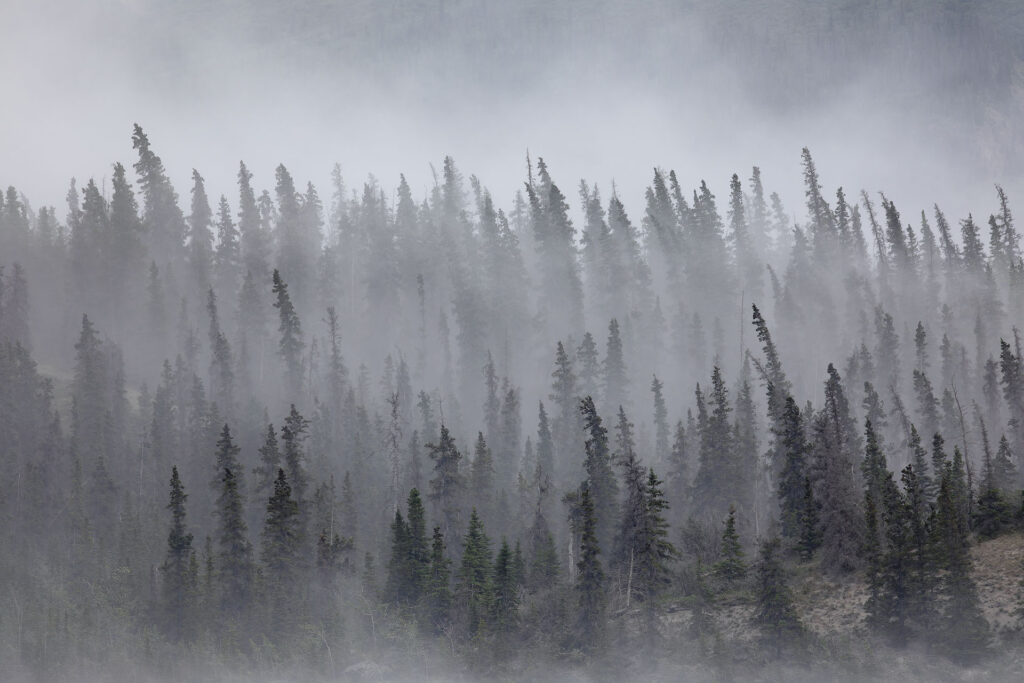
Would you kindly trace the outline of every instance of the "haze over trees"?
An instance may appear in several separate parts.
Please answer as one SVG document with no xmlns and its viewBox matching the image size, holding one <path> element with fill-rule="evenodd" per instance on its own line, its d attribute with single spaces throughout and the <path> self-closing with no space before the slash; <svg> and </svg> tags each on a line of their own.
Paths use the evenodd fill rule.
<svg viewBox="0 0 1024 683">
<path fill-rule="evenodd" d="M 10 162 L 0 207 L 0 680 L 320 680 L 391 679 L 840 680 L 848 675 L 906 680 L 1019 679 L 1024 666 L 1024 261 L 1013 186 L 996 184 L 966 213 L 943 207 L 975 200 L 973 191 L 913 206 L 899 188 L 851 187 L 806 147 L 787 150 L 801 174 L 779 179 L 757 165 L 705 176 L 658 166 L 630 178 L 574 177 L 532 147 L 505 175 L 514 182 L 489 185 L 450 155 L 435 160 L 426 186 L 399 174 L 355 179 L 335 164 L 328 185 L 305 178 L 293 163 L 221 159 L 215 168 L 176 167 L 167 130 L 127 119 L 108 171 L 48 191 L 64 203 L 35 206 Z M 333 56 L 359 54 L 370 74 L 388 74 L 389 60 L 417 54 L 422 35 L 401 37 L 405 22 L 423 20 L 460 56 L 495 28 L 483 18 L 531 19 L 537 30 L 521 42 L 505 41 L 500 76 L 513 84 L 555 61 L 547 40 L 596 35 L 586 27 L 620 11 L 612 2 L 510 6 L 412 3 L 377 33 L 329 48 Z M 747 97 L 783 109 L 825 90 L 850 48 L 888 50 L 894 8 L 869 18 L 831 0 L 797 19 L 800 1 L 779 9 L 793 39 L 778 63 L 750 66 Z M 986 67 L 977 86 L 951 88 L 943 102 L 952 110 L 987 102 L 971 135 L 979 141 L 1019 100 L 1021 52 L 1013 42 L 1016 14 L 995 31 L 999 0 L 967 10 L 952 0 L 908 44 L 1002 36 L 950 56 L 946 74 Z M 698 16 L 709 37 L 729 35 L 729 59 L 752 61 L 768 42 L 739 3 L 724 0 L 718 12 L 653 3 L 645 11 L 668 22 Z M 294 15 L 260 2 L 243 31 L 289 21 L 288 35 L 320 37 L 312 24 L 337 20 L 327 4 Z M 917 82 L 924 67 L 917 56 L 881 80 L 889 88 Z M 824 45 L 836 22 L 871 40 Z M 806 48 L 822 59 L 802 81 L 793 55 Z M 59 150 L 39 155 L 64 173 L 79 167 Z M 222 21 L 221 10 L 183 2 L 187 15 Z M 157 11 L 144 1 L 120 20 L 131 26 Z M 543 20 L 564 10 L 581 15 L 553 26 Z M 262 161 L 268 141 L 253 139 L 252 154 Z M 930 119 L 942 131 L 951 114 L 935 111 Z M 645 187 L 634 200 L 621 186 Z"/>
<path fill-rule="evenodd" d="M 33 210 L 13 186 L 4 195 L 0 228 L 6 244 L 0 308 L 4 547 L 0 570 L 11 589 L 1 627 L 8 672 L 57 676 L 70 665 L 174 671 L 176 653 L 202 648 L 204 662 L 253 668 L 301 667 L 330 676 L 365 661 L 398 663 L 417 647 L 446 667 L 527 673 L 539 662 L 578 667 L 619 657 L 621 667 L 640 666 L 625 643 L 671 661 L 671 642 L 697 661 L 709 656 L 709 637 L 732 639 L 715 620 L 720 600 L 746 605 L 759 656 L 797 656 L 829 632 L 806 618 L 791 586 L 799 579 L 863 586 L 864 635 L 893 649 L 932 645 L 958 665 L 977 665 L 1016 650 L 983 609 L 972 557 L 977 542 L 1014 534 L 1021 523 L 1024 386 L 1019 333 L 1024 264 L 1009 197 L 995 187 L 987 243 L 972 215 L 953 223 L 937 204 L 922 213 L 915 229 L 886 194 L 828 198 L 810 150 L 803 150 L 806 211 L 797 223 L 767 209 L 761 172 L 733 176 L 725 216 L 708 182 L 686 192 L 674 172 L 654 168 L 646 205 L 635 224 L 617 197 L 583 181 L 578 227 L 552 170 L 537 156 L 505 208 L 448 157 L 430 194 L 416 199 L 401 181 L 394 197 L 374 180 L 350 190 L 339 173 L 326 209 L 312 184 L 300 191 L 283 164 L 274 173 L 275 194 L 254 191 L 255 173 L 240 165 L 236 202 L 220 197 L 218 230 L 198 171 L 187 214 L 146 131 L 135 125 L 136 181 L 117 163 L 110 200 L 92 182 L 70 184 L 67 208 Z M 68 297 L 51 298 L 52 278 L 64 278 Z"/>
</svg>

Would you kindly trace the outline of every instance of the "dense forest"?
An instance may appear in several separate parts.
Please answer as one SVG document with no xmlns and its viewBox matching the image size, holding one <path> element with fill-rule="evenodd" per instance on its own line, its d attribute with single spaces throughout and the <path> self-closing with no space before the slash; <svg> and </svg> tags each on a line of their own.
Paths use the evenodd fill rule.
<svg viewBox="0 0 1024 683">
<path fill-rule="evenodd" d="M 787 208 L 757 168 L 706 182 L 654 167 L 643 206 L 626 207 L 615 190 L 584 180 L 562 189 L 542 157 L 524 158 L 521 183 L 496 195 L 445 157 L 423 197 L 403 177 L 350 184 L 337 166 L 327 192 L 277 169 L 237 168 L 237 185 L 214 197 L 198 169 L 181 197 L 146 131 L 134 126 L 131 164 L 113 163 L 109 180 L 71 180 L 64 207 L 39 206 L 10 186 L 0 205 L 0 678 L 13 680 L 257 677 L 372 678 L 421 677 L 776 678 L 893 674 L 952 679 L 969 669 L 1012 679 L 1024 663 L 1024 349 L 1024 259 L 1009 196 L 997 185 L 979 216 L 947 217 L 940 206 L 898 208 L 892 195 L 844 189 L 823 179 L 808 149 L 801 150 L 803 202 Z"/>
</svg>

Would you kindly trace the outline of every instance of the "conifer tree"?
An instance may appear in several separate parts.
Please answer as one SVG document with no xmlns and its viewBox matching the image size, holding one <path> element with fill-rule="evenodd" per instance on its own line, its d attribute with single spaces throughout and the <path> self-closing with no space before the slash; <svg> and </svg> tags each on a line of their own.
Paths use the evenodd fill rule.
<svg viewBox="0 0 1024 683">
<path fill-rule="evenodd" d="M 584 482 L 580 488 L 579 505 L 581 523 L 580 558 L 577 563 L 576 592 L 578 596 L 577 628 L 581 647 L 588 651 L 596 649 L 603 642 L 606 599 L 604 589 L 604 575 L 599 557 L 600 549 L 597 533 L 597 519 L 588 484 Z"/>
<path fill-rule="evenodd" d="M 958 662 L 969 664 L 977 662 L 987 651 L 990 636 L 989 627 L 982 613 L 976 585 L 970 574 L 972 564 L 968 544 L 968 531 L 959 509 L 952 465 L 947 465 L 942 473 L 937 501 L 935 541 L 946 571 L 940 592 L 945 601 L 945 607 L 940 626 L 940 636 L 948 656 Z"/>
<path fill-rule="evenodd" d="M 273 493 L 266 506 L 266 515 L 261 535 L 264 590 L 268 597 L 274 634 L 283 634 L 292 626 L 298 614 L 297 596 L 298 590 L 298 572 L 301 560 L 299 556 L 300 544 L 299 507 L 291 494 L 292 490 L 284 470 L 279 468 L 275 481 Z"/>
<path fill-rule="evenodd" d="M 669 506 L 662 491 L 662 482 L 650 467 L 644 489 L 645 499 L 643 524 L 640 536 L 634 564 L 640 596 L 649 604 L 669 585 L 671 578 L 670 563 L 678 559 L 678 553 L 675 547 L 669 540 L 669 525 L 664 514 Z"/>
<path fill-rule="evenodd" d="M 727 586 L 732 587 L 739 583 L 746 576 L 747 566 L 744 560 L 744 552 L 739 540 L 738 534 L 736 530 L 736 514 L 735 507 L 730 506 L 721 541 L 721 554 L 722 558 L 714 567 L 715 576 Z"/>
<path fill-rule="evenodd" d="M 410 584 L 409 541 L 409 529 L 400 510 L 396 510 L 391 527 L 391 552 L 388 564 L 388 569 L 383 598 L 387 601 L 396 604 L 408 604 L 415 598 Z"/>
<path fill-rule="evenodd" d="M 764 644 L 778 656 L 783 648 L 800 638 L 805 631 L 796 610 L 792 593 L 786 579 L 785 570 L 780 557 L 781 541 L 776 537 L 772 537 L 761 543 L 757 562 L 755 566 L 756 588 L 756 605 L 753 622 L 760 628 Z"/>
<path fill-rule="evenodd" d="M 805 505 L 805 481 L 808 476 L 806 457 L 808 447 L 804 430 L 804 420 L 796 403 L 792 396 L 787 396 L 784 409 L 779 422 L 783 430 L 775 437 L 778 443 L 778 453 L 782 460 L 777 487 L 781 516 L 781 532 L 783 537 L 789 539 L 797 539 L 801 531 Z"/>
<path fill-rule="evenodd" d="M 688 496 L 689 483 L 688 440 L 688 435 L 682 420 L 678 420 L 676 424 L 672 446 L 669 456 L 669 467 L 667 481 L 667 485 L 669 493 L 669 499 L 675 503 L 673 507 L 682 508 Z"/>
<path fill-rule="evenodd" d="M 139 184 L 143 197 L 143 215 L 151 254 L 164 260 L 162 264 L 175 263 L 181 258 L 184 247 L 186 227 L 184 217 L 178 204 L 178 198 L 167 176 L 161 159 L 152 151 L 148 137 L 139 125 L 135 124 L 133 130 L 133 148 L 138 150 L 138 160 L 133 166 L 139 177 Z"/>
<path fill-rule="evenodd" d="M 279 352 L 286 365 L 289 388 L 292 398 L 296 400 L 301 396 L 303 371 L 302 362 L 302 351 L 305 345 L 302 339 L 302 332 L 299 318 L 288 293 L 287 285 L 281 277 L 276 268 L 273 272 L 273 292 L 276 296 L 274 307 L 278 309 L 280 318 L 279 330 L 281 334 L 279 346 Z"/>
<path fill-rule="evenodd" d="M 494 496 L 494 467 L 490 449 L 485 440 L 482 432 L 478 432 L 470 474 L 469 488 L 476 508 L 485 522 L 495 523 L 492 516 Z"/>
<path fill-rule="evenodd" d="M 554 539 L 540 505 L 538 505 L 533 522 L 528 532 L 530 563 L 527 579 L 527 584 L 529 588 L 535 591 L 543 590 L 556 585 L 559 577 L 559 567 L 558 554 Z"/>
<path fill-rule="evenodd" d="M 252 472 L 257 475 L 257 482 L 255 493 L 264 495 L 268 491 L 272 491 L 277 472 L 281 468 L 282 462 L 275 430 L 272 424 L 268 424 L 264 443 L 259 449 L 260 463 Z"/>
<path fill-rule="evenodd" d="M 711 410 L 701 431 L 699 465 L 694 482 L 694 506 L 702 516 L 723 517 L 728 507 L 739 501 L 735 485 L 740 479 L 735 449 L 733 427 L 729 414 L 732 410 L 724 380 L 719 367 L 714 366 L 712 376 L 712 389 L 709 399 Z"/>
<path fill-rule="evenodd" d="M 428 497 L 434 505 L 435 513 L 442 521 L 441 527 L 442 535 L 447 538 L 455 536 L 461 519 L 465 484 L 460 471 L 461 456 L 446 426 L 442 424 L 438 443 L 426 445 L 434 464 L 434 476 L 430 481 L 430 493 Z"/>
<path fill-rule="evenodd" d="M 579 393 L 584 396 L 588 395 L 597 396 L 600 386 L 602 370 L 596 343 L 592 334 L 588 331 L 584 335 L 580 345 L 576 351 L 576 362 L 578 366 Z"/>
<path fill-rule="evenodd" d="M 653 396 L 653 412 L 655 431 L 655 446 L 654 455 L 657 463 L 667 463 L 671 454 L 669 440 L 669 432 L 668 414 L 663 393 L 663 384 L 656 375 L 652 377 L 651 389 Z"/>
<path fill-rule="evenodd" d="M 594 405 L 592 398 L 588 396 L 580 400 L 579 409 L 589 436 L 585 442 L 585 454 L 584 468 L 587 474 L 588 488 L 588 496 L 594 509 L 595 521 L 595 532 L 599 542 L 610 548 L 614 534 L 614 526 L 618 510 L 617 502 L 619 491 L 617 480 L 611 466 L 611 454 L 608 443 L 607 430 L 603 425 Z"/>
<path fill-rule="evenodd" d="M 178 474 L 177 467 L 173 467 L 170 482 L 170 499 L 167 507 L 171 512 L 171 525 L 169 533 L 165 560 L 160 569 L 163 579 L 162 589 L 165 624 L 169 637 L 173 640 L 178 641 L 189 638 L 192 630 L 191 620 L 195 585 L 189 564 L 194 552 L 192 546 L 193 535 L 187 532 L 185 524 L 187 495 Z"/>
<path fill-rule="evenodd" d="M 408 559 L 409 566 L 408 570 L 409 582 L 414 601 L 418 601 L 423 595 L 428 578 L 430 557 L 430 551 L 426 529 L 425 510 L 418 490 L 414 488 L 410 492 L 407 499 Z"/>
<path fill-rule="evenodd" d="M 810 477 L 805 477 L 804 484 L 804 493 L 800 516 L 799 535 L 796 539 L 795 547 L 801 560 L 807 562 L 812 559 L 816 550 L 821 547 L 823 538 L 820 517 L 820 510 L 821 506 L 815 498 L 813 486 Z"/>
<path fill-rule="evenodd" d="M 621 406 L 628 405 L 628 379 L 618 321 L 613 318 L 609 324 L 605 358 L 603 362 L 603 386 L 604 404 L 610 411 L 615 411 Z"/>
<path fill-rule="evenodd" d="M 283 460 L 290 484 L 293 491 L 295 500 L 302 514 L 305 515 L 304 507 L 306 502 L 306 493 L 309 483 L 305 462 L 306 458 L 304 444 L 307 438 L 309 422 L 299 412 L 292 403 L 289 414 L 281 431 L 281 440 L 283 444 Z"/>
<path fill-rule="evenodd" d="M 858 505 L 854 476 L 853 454 L 859 450 L 853 421 L 838 372 L 829 364 L 825 391 L 825 405 L 814 420 L 812 445 L 813 467 L 816 478 L 814 496 L 820 503 L 822 565 L 830 572 L 843 572 L 855 569 L 860 565 L 859 551 L 862 541 L 864 516 Z"/>
<path fill-rule="evenodd" d="M 189 228 L 188 242 L 189 260 L 195 285 L 201 293 L 210 287 L 213 265 L 213 235 L 211 231 L 212 219 L 212 214 L 205 188 L 205 181 L 197 170 L 193 169 L 192 176 L 193 181 L 192 194 L 191 212 L 188 218 Z"/>
<path fill-rule="evenodd" d="M 471 511 L 468 529 L 465 537 L 461 564 L 457 576 L 455 600 L 460 613 L 463 632 L 471 639 L 490 628 L 490 620 L 494 607 L 494 595 L 493 572 L 490 542 L 475 509 Z"/>
<path fill-rule="evenodd" d="M 244 518 L 243 497 L 239 490 L 239 484 L 232 469 L 224 467 L 220 493 L 216 503 L 219 522 L 217 539 L 218 549 L 216 563 L 221 605 L 227 612 L 237 614 L 248 610 L 255 578 L 255 569 L 252 546 L 247 537 L 247 526 Z M 231 447 L 230 434 L 225 426 L 224 436 L 225 448 Z"/>
<path fill-rule="evenodd" d="M 450 590 L 450 561 L 444 554 L 444 538 L 440 528 L 435 526 L 433 530 L 430 558 L 429 571 L 425 586 L 425 615 L 428 623 L 434 630 L 439 632 L 449 622 L 449 612 L 452 598 Z"/>
<path fill-rule="evenodd" d="M 517 624 L 519 603 L 519 577 L 516 570 L 514 557 L 507 540 L 503 539 L 501 546 L 494 563 L 493 580 L 494 603 L 492 621 L 494 631 L 500 634 L 507 634 L 515 629 Z"/>
</svg>

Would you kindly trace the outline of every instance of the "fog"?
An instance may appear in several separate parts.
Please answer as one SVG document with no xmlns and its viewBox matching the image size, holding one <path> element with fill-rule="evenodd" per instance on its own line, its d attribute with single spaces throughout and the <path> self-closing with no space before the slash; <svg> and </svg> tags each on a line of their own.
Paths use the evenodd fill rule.
<svg viewBox="0 0 1024 683">
<path fill-rule="evenodd" d="M 6 0 L 0 8 L 0 376 L 0 680 L 739 680 L 1020 680 L 1024 673 L 1024 350 L 1024 260 L 1018 219 L 1024 182 L 1024 16 L 1017 0 L 285 0 Z"/>
<path fill-rule="evenodd" d="M 37 204 L 60 205 L 69 174 L 80 178 L 109 176 L 109 162 L 130 157 L 124 130 L 139 121 L 159 143 L 175 186 L 187 187 L 193 166 L 205 175 L 213 196 L 233 189 L 234 161 L 243 158 L 264 184 L 278 163 L 323 188 L 336 161 L 353 182 L 373 174 L 389 189 L 402 171 L 420 198 L 433 183 L 429 165 L 448 155 L 492 189 L 501 206 L 521 180 L 526 150 L 542 155 L 564 179 L 586 178 L 607 188 L 614 180 L 628 206 L 639 203 L 651 166 L 672 168 L 691 185 L 703 178 L 720 191 L 732 173 L 756 164 L 792 207 L 800 201 L 798 149 L 810 147 L 825 175 L 848 189 L 886 190 L 908 207 L 927 208 L 940 197 L 950 215 L 964 215 L 990 196 L 992 183 L 1020 187 L 1023 134 L 1019 115 L 1024 96 L 1019 64 L 991 78 L 992 86 L 979 92 L 970 83 L 990 80 L 970 70 L 975 61 L 947 58 L 985 49 L 986 27 L 965 26 L 967 50 L 947 39 L 942 12 L 911 11 L 903 27 L 841 21 L 858 3 L 829 1 L 830 18 L 791 2 L 746 9 L 742 3 L 646 2 L 627 9 L 614 3 L 411 2 L 276 3 L 10 0 L 0 30 L 4 110 L 0 115 L 0 156 L 9 170 L 17 162 L 19 188 Z M 980 3 L 982 20 L 1014 3 Z M 786 18 L 803 21 L 786 40 Z M 1019 25 L 1011 24 L 1008 36 L 1019 44 Z M 52 163 L 55 150 L 66 163 Z"/>
</svg>

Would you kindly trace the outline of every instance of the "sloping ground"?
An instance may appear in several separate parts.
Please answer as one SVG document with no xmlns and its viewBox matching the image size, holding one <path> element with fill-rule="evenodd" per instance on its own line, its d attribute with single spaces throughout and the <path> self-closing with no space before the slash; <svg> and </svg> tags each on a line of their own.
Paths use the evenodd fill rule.
<svg viewBox="0 0 1024 683">
<path fill-rule="evenodd" d="M 751 624 L 754 609 L 752 594 L 741 590 L 718 597 L 710 611 L 714 629 L 710 644 L 698 645 L 691 641 L 692 610 L 680 602 L 669 608 L 662 621 L 663 631 L 690 645 L 692 653 L 703 649 L 703 675 L 716 666 L 716 653 L 727 652 L 734 659 L 730 676 L 745 683 L 765 681 L 835 681 L 839 682 L 879 680 L 910 683 L 950 681 L 1024 681 L 1024 533 L 1012 533 L 978 544 L 972 550 L 974 562 L 973 573 L 984 613 L 994 633 L 991 658 L 974 667 L 962 667 L 941 656 L 936 643 L 914 642 L 904 649 L 891 649 L 867 632 L 863 607 L 868 593 L 862 576 L 833 580 L 821 575 L 817 563 L 789 565 L 790 583 L 801 620 L 813 636 L 808 643 L 778 660 L 758 648 L 758 631 Z M 667 675 L 656 679 L 671 680 Z"/>
<path fill-rule="evenodd" d="M 1021 627 L 1024 616 L 1021 612 L 1024 596 L 1024 533 L 1014 533 L 981 543 L 973 549 L 974 565 L 973 575 L 977 585 L 985 616 L 995 632 L 1005 637 L 1012 631 Z"/>
</svg>

